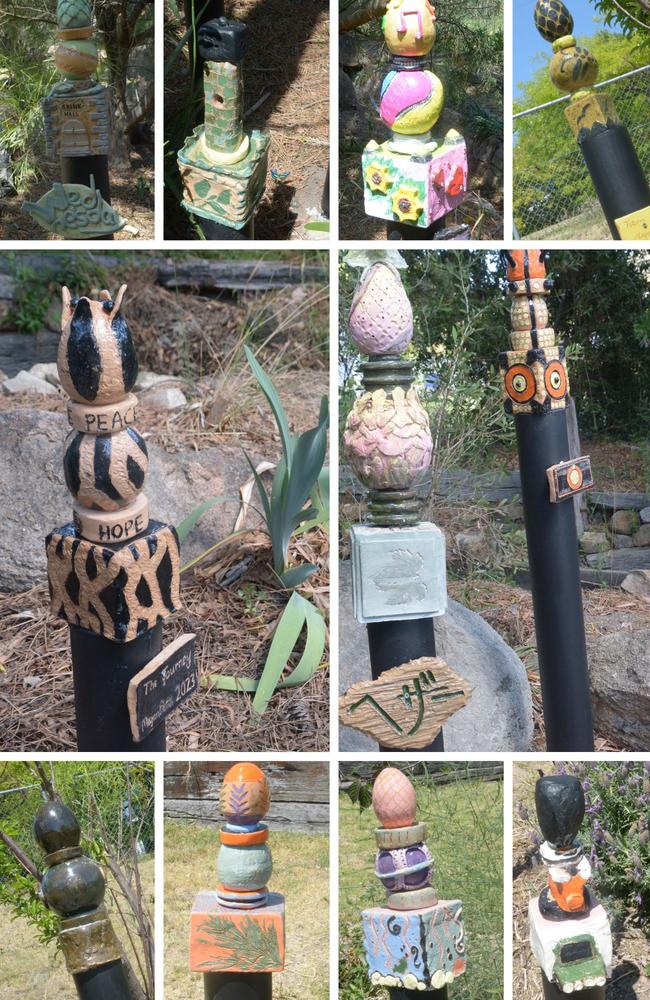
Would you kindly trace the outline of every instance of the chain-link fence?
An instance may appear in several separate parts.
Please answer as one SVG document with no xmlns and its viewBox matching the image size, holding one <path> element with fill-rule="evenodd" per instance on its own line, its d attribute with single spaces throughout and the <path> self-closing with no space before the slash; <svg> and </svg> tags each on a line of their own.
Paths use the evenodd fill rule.
<svg viewBox="0 0 650 1000">
<path fill-rule="evenodd" d="M 503 824 L 502 763 L 483 762 L 467 763 L 396 764 L 416 785 L 418 809 L 417 818 L 427 824 L 427 842 L 434 859 L 433 884 L 440 899 L 462 899 L 467 948 L 467 971 L 453 983 L 454 1000 L 489 1000 L 503 995 Z M 357 765 L 347 762 L 340 765 L 339 835 L 340 1000 L 385 998 L 385 989 L 371 984 L 363 950 L 361 910 L 385 903 L 385 893 L 374 873 L 377 819 L 369 803 L 372 781 L 381 765 L 366 763 Z"/>
<path fill-rule="evenodd" d="M 513 208 L 515 224 L 520 237 L 556 239 L 569 238 L 608 238 L 610 234 L 580 150 L 564 114 L 568 101 L 560 98 L 555 102 L 516 114 L 514 120 Z M 618 115 L 628 128 L 644 171 L 650 174 L 650 131 L 648 127 L 650 84 L 650 65 L 598 85 L 614 103 Z M 546 154 L 531 156 L 531 148 L 538 150 L 540 139 L 546 139 Z"/>
<path fill-rule="evenodd" d="M 127 961 L 148 1000 L 153 998 L 154 814 L 154 766 L 148 762 L 67 762 L 42 763 L 43 774 L 59 797 L 72 809 L 81 827 L 81 850 L 101 864 L 106 880 L 106 901 Z M 37 880 L 26 874 L 9 848 L 0 842 L 0 996 L 5 1000 L 29 1000 L 37 996 L 73 997 L 74 988 L 57 945 L 58 919 L 39 901 Z M 44 857 L 32 834 L 34 817 L 45 800 L 43 784 L 33 763 L 9 761 L 0 764 L 0 829 L 42 870 Z"/>
</svg>

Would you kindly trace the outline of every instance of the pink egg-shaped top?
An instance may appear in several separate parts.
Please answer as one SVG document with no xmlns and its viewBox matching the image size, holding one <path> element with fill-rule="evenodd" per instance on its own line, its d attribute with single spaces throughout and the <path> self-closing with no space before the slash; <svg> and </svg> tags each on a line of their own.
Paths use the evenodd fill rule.
<svg viewBox="0 0 650 1000">
<path fill-rule="evenodd" d="M 349 328 L 351 337 L 358 349 L 368 355 L 398 354 L 404 352 L 411 341 L 413 330 L 413 312 L 398 271 L 393 265 L 383 261 L 378 261 L 369 267 L 363 274 L 354 294 L 349 316 Z"/>
<path fill-rule="evenodd" d="M 375 813 L 382 827 L 391 829 L 413 825 L 416 819 L 416 795 L 414 787 L 409 779 L 399 770 L 391 766 L 382 770 L 374 782 L 372 800 Z"/>
<path fill-rule="evenodd" d="M 380 107 L 380 114 L 386 125 L 392 126 L 397 118 L 406 111 L 416 106 L 420 106 L 430 99 L 433 91 L 432 80 L 425 71 L 414 71 L 412 72 L 396 72 L 388 74 L 383 83 Z"/>
</svg>

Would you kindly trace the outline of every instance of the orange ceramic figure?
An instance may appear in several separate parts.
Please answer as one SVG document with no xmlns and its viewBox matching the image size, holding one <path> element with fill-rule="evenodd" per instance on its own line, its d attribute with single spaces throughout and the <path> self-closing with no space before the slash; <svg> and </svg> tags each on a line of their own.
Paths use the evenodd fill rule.
<svg viewBox="0 0 650 1000">
<path fill-rule="evenodd" d="M 563 911 L 571 913 L 580 911 L 584 909 L 586 905 L 584 887 L 588 880 L 577 874 L 565 882 L 556 882 L 549 873 L 548 878 L 548 884 L 550 893 L 557 904 Z"/>
<path fill-rule="evenodd" d="M 523 281 L 527 279 L 545 278 L 546 274 L 543 250 L 508 250 L 507 255 L 507 281 Z"/>
</svg>

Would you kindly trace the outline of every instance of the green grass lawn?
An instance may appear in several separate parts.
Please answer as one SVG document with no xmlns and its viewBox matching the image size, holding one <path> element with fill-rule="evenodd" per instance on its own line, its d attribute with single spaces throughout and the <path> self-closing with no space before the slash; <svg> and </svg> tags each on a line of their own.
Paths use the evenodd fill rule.
<svg viewBox="0 0 650 1000">
<path fill-rule="evenodd" d="M 467 971 L 450 989 L 454 1000 L 486 1000 L 503 996 L 503 799 L 501 782 L 458 781 L 449 785 L 437 786 L 415 779 L 418 802 L 418 818 L 428 824 L 427 841 L 435 860 L 434 885 L 440 899 L 462 898 L 468 957 Z M 360 912 L 365 907 L 382 904 L 385 894 L 374 872 L 376 818 L 371 808 L 362 812 L 343 792 L 340 796 L 339 850 L 340 1000 L 385 1000 L 386 989 L 370 985 L 363 951 Z"/>
<path fill-rule="evenodd" d="M 286 940 L 285 971 L 274 975 L 273 988 L 275 1000 L 326 1000 L 329 996 L 329 838 L 322 834 L 281 833 L 272 831 L 269 840 L 275 868 L 268 884 L 271 890 L 284 894 L 286 902 Z M 202 975 L 188 972 L 189 919 L 195 896 L 199 891 L 216 888 L 216 859 L 219 847 L 218 832 L 213 828 L 190 823 L 168 821 L 165 826 L 165 1000 L 200 1000 L 203 996 Z"/>
</svg>

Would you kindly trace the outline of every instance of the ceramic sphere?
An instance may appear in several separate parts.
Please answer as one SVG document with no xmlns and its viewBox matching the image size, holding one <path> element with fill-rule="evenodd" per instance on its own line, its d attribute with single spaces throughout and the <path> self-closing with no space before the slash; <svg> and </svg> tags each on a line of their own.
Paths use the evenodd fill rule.
<svg viewBox="0 0 650 1000">
<path fill-rule="evenodd" d="M 344 435 L 345 453 L 354 471 L 363 484 L 371 489 L 408 489 L 424 481 L 431 463 L 433 445 L 428 416 L 413 388 L 405 392 L 399 387 L 388 394 L 382 389 L 367 393 L 357 400 L 348 415 Z"/>
<path fill-rule="evenodd" d="M 377 855 L 375 870 L 387 891 L 403 891 L 420 888 L 430 884 L 433 860 L 427 846 L 423 842 L 405 848 L 380 850 Z"/>
<path fill-rule="evenodd" d="M 54 60 L 58 70 L 65 76 L 72 79 L 85 79 L 91 77 L 97 67 L 98 62 L 97 47 L 93 39 L 78 39 L 70 42 L 60 41 L 55 50 Z"/>
<path fill-rule="evenodd" d="M 549 66 L 549 75 L 551 80 L 558 89 L 568 92 L 572 92 L 589 87 L 597 81 L 599 69 L 596 57 L 586 49 L 579 46 L 573 46 L 565 49 L 561 49 L 554 54 Z"/>
<path fill-rule="evenodd" d="M 435 18 L 435 10 L 428 0 L 409 0 L 408 4 L 401 0 L 389 0 L 382 23 L 386 45 L 391 53 L 404 56 L 425 56 L 431 49 L 436 39 Z"/>
<path fill-rule="evenodd" d="M 396 133 L 407 135 L 418 135 L 428 132 L 436 123 L 441 113 L 444 101 L 444 90 L 440 79 L 433 73 L 427 70 L 416 70 L 412 71 L 393 71 L 385 77 L 382 86 L 380 105 L 380 114 L 386 125 Z"/>
<path fill-rule="evenodd" d="M 236 763 L 224 776 L 220 794 L 220 807 L 228 822 L 238 825 L 251 825 L 260 821 L 267 814 L 270 804 L 270 794 L 267 780 L 263 772 L 254 763 Z"/>
<path fill-rule="evenodd" d="M 81 833 L 78 821 L 73 813 L 63 802 L 58 800 L 45 802 L 38 811 L 34 820 L 33 828 L 34 836 L 47 855 L 68 847 L 75 847 L 79 846 Z"/>
<path fill-rule="evenodd" d="M 219 882 L 229 889 L 261 889 L 266 885 L 272 873 L 273 866 L 271 853 L 266 843 L 256 845 L 249 845 L 240 847 L 221 845 L 217 859 L 217 873 Z"/>
<path fill-rule="evenodd" d="M 416 813 L 416 795 L 414 787 L 409 779 L 397 768 L 388 767 L 382 770 L 376 779 L 373 786 L 372 801 L 374 811 L 382 827 L 390 829 L 410 826 L 415 823 Z"/>
<path fill-rule="evenodd" d="M 81 856 L 52 866 L 47 870 L 41 884 L 42 893 L 47 905 L 60 914 L 66 916 L 71 915 L 95 908 L 103 901 L 105 890 L 105 880 L 99 865 L 91 859 Z"/>
<path fill-rule="evenodd" d="M 398 354 L 403 353 L 410 343 L 413 331 L 413 312 L 397 269 L 387 262 L 380 261 L 375 263 L 365 270 L 355 291 L 349 314 L 349 329 L 352 340 L 361 352 L 369 355 Z"/>
</svg>

